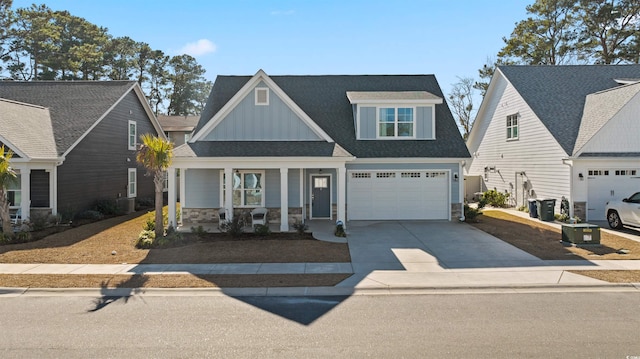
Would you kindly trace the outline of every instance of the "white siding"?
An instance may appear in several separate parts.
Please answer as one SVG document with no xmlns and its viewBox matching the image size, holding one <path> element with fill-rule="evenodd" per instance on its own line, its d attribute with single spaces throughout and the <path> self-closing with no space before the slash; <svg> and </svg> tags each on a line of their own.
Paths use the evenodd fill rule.
<svg viewBox="0 0 640 359">
<path fill-rule="evenodd" d="M 496 168 L 487 177 L 485 184 L 487 188 L 510 193 L 512 205 L 522 205 L 530 193 L 525 193 L 522 184 L 525 180 L 529 182 L 533 197 L 542 198 L 555 198 L 558 209 L 561 196 L 569 197 L 569 167 L 561 162 L 567 155 L 513 86 L 498 74 L 492 90 L 481 106 L 474 131 L 474 136 L 470 137 L 469 146 L 473 157 L 468 169 L 468 175 L 485 175 L 484 167 Z M 519 139 L 512 141 L 506 140 L 506 117 L 514 114 L 519 114 Z M 525 171 L 525 176 L 516 175 Z"/>
<path fill-rule="evenodd" d="M 589 140 L 574 156 L 578 156 L 582 153 L 595 152 L 640 152 L 640 143 L 639 139 L 640 129 L 640 93 L 630 101 Z"/>
</svg>

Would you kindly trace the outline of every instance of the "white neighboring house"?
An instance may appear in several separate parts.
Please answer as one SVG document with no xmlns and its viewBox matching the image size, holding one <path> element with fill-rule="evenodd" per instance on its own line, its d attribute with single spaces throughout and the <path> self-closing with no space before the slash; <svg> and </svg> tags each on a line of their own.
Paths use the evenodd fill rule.
<svg viewBox="0 0 640 359">
<path fill-rule="evenodd" d="M 606 220 L 605 207 L 607 201 L 622 199 L 640 190 L 640 65 L 578 65 L 574 66 L 502 66 L 497 68 L 478 113 L 467 143 L 472 159 L 471 165 L 466 167 L 468 179 L 480 177 L 480 187 L 469 192 L 493 189 L 510 194 L 511 205 L 524 206 L 530 198 L 556 198 L 556 214 L 560 207 L 560 200 L 564 195 L 571 203 L 571 214 L 588 221 Z"/>
</svg>

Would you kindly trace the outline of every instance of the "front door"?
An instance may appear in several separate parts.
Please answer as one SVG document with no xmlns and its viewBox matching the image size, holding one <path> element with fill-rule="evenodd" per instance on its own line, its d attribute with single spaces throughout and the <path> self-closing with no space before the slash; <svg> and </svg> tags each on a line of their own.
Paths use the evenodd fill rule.
<svg viewBox="0 0 640 359">
<path fill-rule="evenodd" d="M 331 218 L 331 199 L 330 176 L 326 175 L 320 175 L 318 176 L 312 176 L 312 194 L 311 199 L 312 203 L 311 218 Z"/>
</svg>

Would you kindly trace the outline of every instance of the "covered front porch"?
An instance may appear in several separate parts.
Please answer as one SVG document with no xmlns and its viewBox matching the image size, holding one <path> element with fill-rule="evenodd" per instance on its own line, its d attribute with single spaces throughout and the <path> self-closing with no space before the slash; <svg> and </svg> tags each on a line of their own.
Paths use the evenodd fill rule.
<svg viewBox="0 0 640 359">
<path fill-rule="evenodd" d="M 292 230 L 292 224 L 312 220 L 322 220 L 333 225 L 337 220 L 346 221 L 346 169 L 345 164 L 349 157 L 293 158 L 287 157 L 235 158 L 176 158 L 173 166 L 168 169 L 168 189 L 169 225 L 176 227 L 187 227 L 202 225 L 206 228 L 217 229 L 222 213 L 225 220 L 231 220 L 236 216 L 245 216 L 255 208 L 267 208 L 267 223 L 274 230 L 285 232 Z M 180 209 L 179 218 L 176 213 L 178 192 L 180 197 Z"/>
<path fill-rule="evenodd" d="M 35 215 L 57 215 L 57 163 L 39 163 L 32 161 L 23 161 L 19 158 L 13 162 L 13 168 L 16 172 L 17 178 L 14 183 L 10 183 L 7 189 L 7 193 L 12 220 L 15 219 L 18 223 L 22 221 L 28 220 Z"/>
</svg>

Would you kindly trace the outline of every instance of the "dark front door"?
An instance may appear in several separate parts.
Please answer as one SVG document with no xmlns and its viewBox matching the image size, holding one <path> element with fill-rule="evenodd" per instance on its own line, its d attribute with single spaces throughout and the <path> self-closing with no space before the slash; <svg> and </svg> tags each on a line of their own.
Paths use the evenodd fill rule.
<svg viewBox="0 0 640 359">
<path fill-rule="evenodd" d="M 312 176 L 312 212 L 311 216 L 314 218 L 331 218 L 331 199 L 330 176 Z"/>
</svg>

